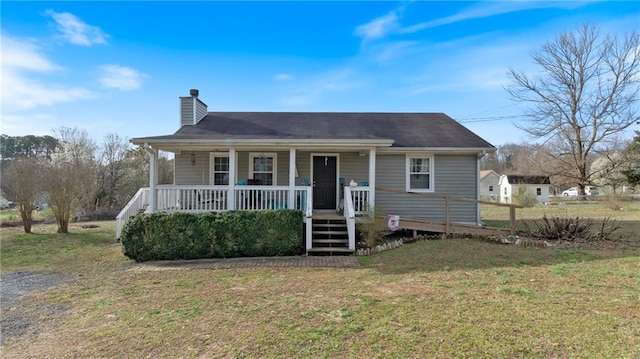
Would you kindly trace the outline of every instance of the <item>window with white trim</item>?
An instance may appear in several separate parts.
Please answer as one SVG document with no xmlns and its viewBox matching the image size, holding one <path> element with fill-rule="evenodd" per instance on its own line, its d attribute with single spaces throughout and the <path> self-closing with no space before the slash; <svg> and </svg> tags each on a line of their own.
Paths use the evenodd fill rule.
<svg viewBox="0 0 640 359">
<path fill-rule="evenodd" d="M 250 153 L 249 164 L 249 174 L 250 178 L 260 180 L 262 185 L 275 185 L 277 182 L 276 176 L 277 170 L 277 153 Z"/>
<path fill-rule="evenodd" d="M 406 190 L 412 192 L 433 192 L 433 155 L 425 154 L 408 154 L 406 158 L 407 159 L 406 168 Z"/>
<path fill-rule="evenodd" d="M 230 166 L 228 153 L 211 153 L 210 158 L 210 183 L 214 185 L 229 185 L 229 172 Z"/>
</svg>

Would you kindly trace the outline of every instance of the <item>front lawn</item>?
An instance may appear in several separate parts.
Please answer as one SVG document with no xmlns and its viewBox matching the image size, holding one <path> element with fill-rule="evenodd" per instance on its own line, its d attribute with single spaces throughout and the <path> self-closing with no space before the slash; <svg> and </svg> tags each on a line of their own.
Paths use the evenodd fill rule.
<svg viewBox="0 0 640 359">
<path fill-rule="evenodd" d="M 79 274 L 76 280 L 26 296 L 18 307 L 3 308 L 3 317 L 21 309 L 32 314 L 37 329 L 8 339 L 2 349 L 2 358 L 45 357 L 146 357 L 299 358 L 378 358 L 525 357 L 633 358 L 640 350 L 640 257 L 636 246 L 611 250 L 558 250 L 514 247 L 467 239 L 422 241 L 376 255 L 360 258 L 361 268 L 250 268 L 215 270 L 142 270 L 122 255 L 113 231 L 113 222 L 96 222 L 99 228 L 71 227 L 72 234 L 62 235 L 48 232 L 46 225 L 35 225 L 36 235 L 20 235 L 15 229 L 2 229 L 2 272 L 25 270 Z M 64 312 L 55 314 L 33 308 L 65 308 Z M 640 232 L 637 219 L 629 224 Z"/>
</svg>

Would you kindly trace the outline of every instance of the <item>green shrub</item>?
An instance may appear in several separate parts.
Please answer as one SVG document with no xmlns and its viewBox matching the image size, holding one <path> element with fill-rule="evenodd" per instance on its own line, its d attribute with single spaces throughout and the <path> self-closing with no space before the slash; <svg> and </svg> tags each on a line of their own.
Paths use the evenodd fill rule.
<svg viewBox="0 0 640 359">
<path fill-rule="evenodd" d="M 360 236 L 360 238 L 367 248 L 371 248 L 375 247 L 376 243 L 391 232 L 388 227 L 387 220 L 383 217 L 384 212 L 376 208 L 366 212 L 366 214 L 361 218 L 361 222 L 356 224 L 356 229 Z"/>
<path fill-rule="evenodd" d="M 202 213 L 156 213 L 136 216 L 130 219 L 124 228 L 121 237 L 124 255 L 137 261 L 183 259 L 238 257 L 247 256 L 279 256 L 300 254 L 300 244 L 302 240 L 302 212 L 292 210 L 267 210 L 265 211 L 233 211 L 221 213 L 210 212 Z"/>
<path fill-rule="evenodd" d="M 513 199 L 513 203 L 525 207 L 534 207 L 537 203 L 536 196 L 532 193 L 527 191 L 525 187 L 520 186 L 518 189 L 518 193 L 512 195 Z"/>
</svg>

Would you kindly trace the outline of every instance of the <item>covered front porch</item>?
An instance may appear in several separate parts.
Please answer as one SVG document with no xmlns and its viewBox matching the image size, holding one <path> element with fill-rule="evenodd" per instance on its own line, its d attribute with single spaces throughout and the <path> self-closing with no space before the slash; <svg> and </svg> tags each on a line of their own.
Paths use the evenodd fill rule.
<svg viewBox="0 0 640 359">
<path fill-rule="evenodd" d="M 127 220 L 138 213 L 169 212 L 187 212 L 295 209 L 303 212 L 305 223 L 305 248 L 307 252 L 352 253 L 355 249 L 355 225 L 356 217 L 364 214 L 375 206 L 376 148 L 370 144 L 342 146 L 292 147 L 284 148 L 280 145 L 268 146 L 237 146 L 222 148 L 215 146 L 176 144 L 151 145 L 145 142 L 144 147 L 150 154 L 150 170 L 149 187 L 141 188 L 117 217 L 117 231 L 118 239 Z M 157 185 L 157 166 L 159 150 L 174 152 L 175 159 L 175 176 L 173 185 Z M 325 218 L 332 213 L 332 219 Z"/>
</svg>

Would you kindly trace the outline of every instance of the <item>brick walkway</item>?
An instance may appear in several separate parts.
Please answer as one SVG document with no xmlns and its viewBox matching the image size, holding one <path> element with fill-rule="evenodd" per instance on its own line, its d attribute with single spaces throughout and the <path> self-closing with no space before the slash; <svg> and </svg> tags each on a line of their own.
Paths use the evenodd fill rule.
<svg viewBox="0 0 640 359">
<path fill-rule="evenodd" d="M 167 270 L 202 269 L 221 269 L 236 268 L 259 267 L 332 267 L 336 268 L 355 267 L 360 266 L 355 256 L 293 256 L 291 257 L 262 257 L 240 258 L 215 259 L 182 260 L 160 261 L 153 261 L 140 263 L 136 263 L 130 270 L 154 271 Z"/>
</svg>

